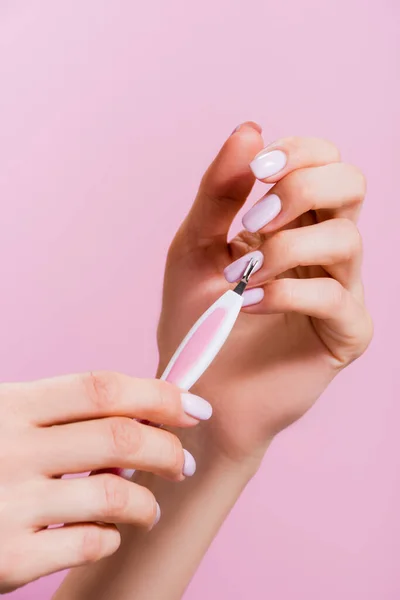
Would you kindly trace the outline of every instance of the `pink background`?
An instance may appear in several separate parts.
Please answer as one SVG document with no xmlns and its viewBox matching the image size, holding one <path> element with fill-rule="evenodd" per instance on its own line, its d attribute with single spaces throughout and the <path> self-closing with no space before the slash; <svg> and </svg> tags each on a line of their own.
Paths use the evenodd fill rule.
<svg viewBox="0 0 400 600">
<path fill-rule="evenodd" d="M 210 550 L 186 594 L 185 600 L 209 598 L 302 600 L 341 599 L 392 600 L 400 597 L 400 481 L 398 332 L 398 267 L 394 263 L 400 213 L 395 173 L 400 162 L 399 7 L 398 1 L 322 0 L 207 0 L 197 3 L 180 0 L 55 2 L 4 0 L 0 4 L 0 180 L 1 216 L 0 252 L 2 292 L 0 299 L 1 339 L 0 354 L 1 380 L 27 379 L 95 368 L 114 369 L 137 375 L 152 375 L 156 364 L 155 334 L 165 253 L 173 233 L 189 207 L 202 172 L 226 136 L 241 120 L 256 119 L 264 126 L 266 142 L 284 134 L 315 135 L 330 138 L 342 148 L 344 158 L 361 166 L 369 179 L 369 192 L 361 224 L 365 240 L 365 276 L 369 305 L 376 322 L 375 340 L 366 356 L 338 378 L 314 409 L 297 425 L 284 432 L 274 444 L 259 475 L 248 488 Z M 48 599 L 61 578 L 58 574 L 14 593 L 14 599 Z"/>
</svg>

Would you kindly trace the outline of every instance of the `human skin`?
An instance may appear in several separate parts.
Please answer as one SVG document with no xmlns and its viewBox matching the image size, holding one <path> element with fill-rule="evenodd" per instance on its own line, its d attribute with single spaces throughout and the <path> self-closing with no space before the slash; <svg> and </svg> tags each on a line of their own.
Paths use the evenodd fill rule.
<svg viewBox="0 0 400 600">
<path fill-rule="evenodd" d="M 171 244 L 166 267 L 162 310 L 158 330 L 160 358 L 158 376 L 162 372 L 178 344 L 196 319 L 228 286 L 227 282 L 239 277 L 248 259 L 248 253 L 255 253 L 264 262 L 251 280 L 251 289 L 245 292 L 245 307 L 223 350 L 192 391 L 213 403 L 213 418 L 194 430 L 181 432 L 180 437 L 196 458 L 198 469 L 195 477 L 181 485 L 161 480 L 152 474 L 137 473 L 134 480 L 154 492 L 161 507 L 161 521 L 149 534 L 129 526 L 121 527 L 123 543 L 117 553 L 100 563 L 70 574 L 56 595 L 56 599 L 95 599 L 175 600 L 180 598 L 211 541 L 247 483 L 254 476 L 271 441 L 278 432 L 301 417 L 314 403 L 335 376 L 365 351 L 372 336 L 372 321 L 365 307 L 361 277 L 362 243 L 356 224 L 365 193 L 365 178 L 356 167 L 342 163 L 338 149 L 330 142 L 312 138 L 286 138 L 273 143 L 264 152 L 260 126 L 249 121 L 237 128 L 225 143 L 203 178 L 194 204 Z M 228 242 L 228 232 L 233 219 L 245 201 L 255 181 L 255 176 L 273 187 L 243 218 L 244 230 Z"/>
<path fill-rule="evenodd" d="M 95 473 L 92 477 L 61 479 L 61 475 L 102 469 L 112 466 L 122 467 L 124 477 L 131 476 L 133 468 L 153 472 L 172 481 L 181 481 L 195 472 L 195 462 L 173 433 L 140 424 L 131 418 L 159 420 L 179 428 L 192 427 L 211 416 L 211 407 L 201 399 L 189 394 L 182 394 L 174 385 L 155 380 L 136 379 L 115 373 L 95 372 L 27 383 L 0 384 L 0 593 L 8 592 L 32 580 L 55 571 L 92 562 L 115 552 L 120 543 L 120 534 L 114 523 L 130 523 L 148 530 L 156 523 L 160 515 L 159 506 L 152 492 L 113 473 Z M 61 523 L 66 525 L 53 529 L 46 528 Z"/>
</svg>

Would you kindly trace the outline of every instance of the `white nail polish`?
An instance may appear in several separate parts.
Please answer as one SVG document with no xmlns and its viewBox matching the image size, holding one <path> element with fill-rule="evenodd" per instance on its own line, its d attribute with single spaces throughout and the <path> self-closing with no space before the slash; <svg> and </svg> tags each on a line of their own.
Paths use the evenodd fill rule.
<svg viewBox="0 0 400 600">
<path fill-rule="evenodd" d="M 271 222 L 280 212 L 282 208 L 282 204 L 280 198 L 275 194 L 268 194 L 258 202 L 243 216 L 242 223 L 246 230 L 253 233 L 257 232 Z"/>
<path fill-rule="evenodd" d="M 244 307 L 249 306 L 260 303 L 263 300 L 264 296 L 264 289 L 262 288 L 252 288 L 244 291 L 243 296 L 243 302 L 242 306 Z"/>
<path fill-rule="evenodd" d="M 119 475 L 123 478 L 129 480 L 130 480 L 135 472 L 135 470 L 133 469 L 121 469 Z"/>
<path fill-rule="evenodd" d="M 159 522 L 161 515 L 161 510 L 159 505 L 157 502 L 156 509 L 156 515 L 155 520 L 153 526 L 153 527 Z"/>
<path fill-rule="evenodd" d="M 200 397 L 193 394 L 187 393 L 181 394 L 181 398 L 183 409 L 185 413 L 194 418 L 201 420 L 207 420 L 211 417 L 212 413 L 212 407 L 209 402 Z"/>
<path fill-rule="evenodd" d="M 191 453 L 190 453 L 185 449 L 183 450 L 184 456 L 184 464 L 182 472 L 184 476 L 190 477 L 195 474 L 196 468 L 196 463 L 194 458 Z"/>
<path fill-rule="evenodd" d="M 252 169 L 253 173 L 257 179 L 265 179 L 280 172 L 285 167 L 287 160 L 286 154 L 280 150 L 275 150 L 269 151 L 265 149 L 258 154 L 250 164 L 250 168 Z"/>
<path fill-rule="evenodd" d="M 151 531 L 157 524 L 160 520 L 161 514 L 161 510 L 159 505 L 157 501 L 156 506 L 156 514 L 155 519 L 152 525 L 150 526 L 149 531 Z"/>
</svg>

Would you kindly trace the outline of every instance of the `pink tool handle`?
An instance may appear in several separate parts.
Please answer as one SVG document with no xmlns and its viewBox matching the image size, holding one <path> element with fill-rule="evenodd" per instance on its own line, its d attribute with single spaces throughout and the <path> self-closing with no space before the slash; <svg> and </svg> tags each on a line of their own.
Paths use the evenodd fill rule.
<svg viewBox="0 0 400 600">
<path fill-rule="evenodd" d="M 184 344 L 165 380 L 174 384 L 179 385 L 191 369 L 197 364 L 199 360 L 204 354 L 214 339 L 226 314 L 226 310 L 218 306 L 198 327 Z"/>
</svg>

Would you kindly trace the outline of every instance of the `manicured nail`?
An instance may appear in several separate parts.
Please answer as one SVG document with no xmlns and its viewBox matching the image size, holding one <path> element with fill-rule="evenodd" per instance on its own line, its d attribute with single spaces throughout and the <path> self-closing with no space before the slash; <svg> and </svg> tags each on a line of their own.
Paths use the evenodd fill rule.
<svg viewBox="0 0 400 600">
<path fill-rule="evenodd" d="M 135 471 L 134 469 L 119 469 L 119 476 L 125 479 L 130 480 L 132 477 Z"/>
<path fill-rule="evenodd" d="M 250 232 L 255 233 L 274 219 L 280 212 L 282 207 L 280 198 L 275 194 L 268 194 L 256 204 L 243 216 L 242 223 L 245 228 Z"/>
<path fill-rule="evenodd" d="M 212 413 L 212 408 L 211 404 L 202 398 L 198 396 L 188 393 L 181 394 L 181 398 L 183 409 L 185 413 L 194 418 L 201 420 L 207 420 L 211 417 Z"/>
<path fill-rule="evenodd" d="M 237 132 L 245 125 L 250 127 L 257 131 L 257 132 L 261 134 L 262 132 L 262 128 L 258 123 L 251 121 L 247 121 L 245 122 L 240 124 L 232 131 L 231 135 L 232 135 Z"/>
<path fill-rule="evenodd" d="M 156 515 L 155 520 L 153 526 L 153 527 L 159 522 L 161 515 L 161 511 L 160 507 L 158 503 L 156 503 Z"/>
<path fill-rule="evenodd" d="M 189 476 L 195 475 L 194 474 L 196 470 L 196 463 L 194 457 L 185 449 L 183 450 L 184 456 L 184 464 L 182 472 L 184 476 L 191 477 Z"/>
<path fill-rule="evenodd" d="M 263 253 L 257 250 L 252 252 L 248 253 L 232 263 L 225 268 L 224 273 L 225 278 L 229 283 L 233 283 L 241 279 L 245 269 L 252 258 L 256 259 L 258 263 L 253 272 L 254 273 L 258 271 L 262 266 L 264 259 Z"/>
<path fill-rule="evenodd" d="M 149 531 L 151 531 L 157 524 L 160 521 L 161 513 L 160 507 L 157 501 L 156 506 L 156 514 L 155 519 L 152 525 L 150 526 Z"/>
<path fill-rule="evenodd" d="M 250 168 L 252 169 L 253 173 L 257 179 L 264 179 L 276 174 L 282 170 L 285 167 L 287 160 L 286 154 L 280 150 L 269 150 L 265 149 L 258 153 L 250 164 Z"/>
<path fill-rule="evenodd" d="M 264 296 L 264 289 L 262 288 L 251 288 L 253 289 L 246 290 L 244 291 L 243 296 L 243 303 L 242 305 L 243 307 L 252 305 L 257 304 L 263 300 Z"/>
</svg>

